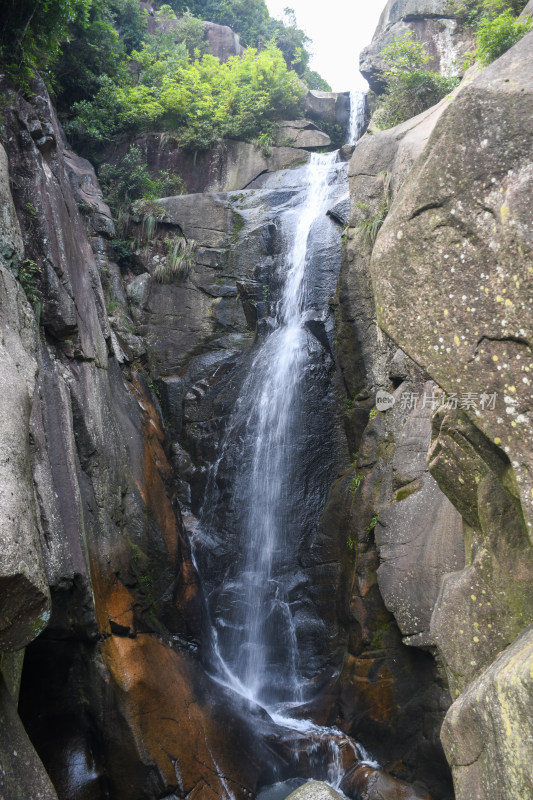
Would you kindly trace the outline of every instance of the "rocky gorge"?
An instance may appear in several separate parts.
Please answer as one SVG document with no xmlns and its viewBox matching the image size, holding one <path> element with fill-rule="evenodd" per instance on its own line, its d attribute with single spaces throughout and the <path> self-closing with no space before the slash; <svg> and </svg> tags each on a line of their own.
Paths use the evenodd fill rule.
<svg viewBox="0 0 533 800">
<path fill-rule="evenodd" d="M 140 246 L 127 267 L 116 264 L 109 244 L 115 225 L 91 163 L 72 152 L 43 83 L 36 77 L 28 100 L 3 76 L 0 163 L 1 380 L 0 533 L 0 796 L 8 800 L 150 800 L 160 798 L 241 800 L 287 778 L 326 780 L 351 799 L 524 800 L 533 796 L 532 344 L 533 36 L 531 32 L 489 67 L 471 69 L 451 95 L 417 117 L 385 132 L 373 129 L 334 156 L 309 153 L 329 146 L 328 125 L 348 126 L 349 95 L 309 91 L 305 120 L 286 120 L 269 150 L 229 139 L 193 156 L 156 131 L 135 139 L 150 169 L 180 173 L 190 194 L 161 198 L 155 222 L 132 218 Z M 361 68 L 379 91 L 380 52 L 399 30 L 411 29 L 442 55 L 434 64 L 444 72 L 468 47 L 468 36 L 442 2 L 389 2 Z M 280 353 L 294 353 L 286 372 L 300 376 L 261 433 L 260 398 L 273 405 L 280 368 L 273 346 L 298 318 Z M 156 273 L 180 238 L 193 243 L 178 278 L 159 283 Z M 287 541 L 274 541 L 264 589 L 255 571 L 267 529 L 283 530 Z M 242 637 L 242 619 L 255 604 L 269 609 L 254 635 Z M 260 654 L 251 672 L 269 674 L 259 689 L 247 692 L 246 648 Z M 231 30 L 205 29 L 213 48 L 239 46 Z M 373 241 L 363 226 L 386 204 L 386 218 Z M 316 168 L 324 170 L 316 201 L 310 201 Z M 303 268 L 291 305 L 289 278 Z M 269 437 L 285 413 L 287 422 L 274 443 Z M 37 267 L 43 294 L 31 294 Z M 306 240 L 303 257 L 290 244 Z M 305 235 L 297 227 L 308 213 Z"/>
</svg>

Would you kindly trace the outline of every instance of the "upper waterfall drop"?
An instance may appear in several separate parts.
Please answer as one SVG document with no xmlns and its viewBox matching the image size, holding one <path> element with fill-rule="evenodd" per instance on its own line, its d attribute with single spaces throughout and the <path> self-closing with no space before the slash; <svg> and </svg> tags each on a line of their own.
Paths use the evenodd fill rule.
<svg viewBox="0 0 533 800">
<path fill-rule="evenodd" d="M 365 129 L 366 103 L 367 93 L 358 90 L 350 91 L 350 116 L 348 130 L 348 144 L 356 144 L 359 139 L 363 134 Z"/>
</svg>

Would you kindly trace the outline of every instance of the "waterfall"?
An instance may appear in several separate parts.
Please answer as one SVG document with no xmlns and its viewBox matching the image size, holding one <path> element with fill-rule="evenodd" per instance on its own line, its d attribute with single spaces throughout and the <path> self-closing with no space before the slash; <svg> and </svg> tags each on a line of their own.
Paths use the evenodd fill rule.
<svg viewBox="0 0 533 800">
<path fill-rule="evenodd" d="M 350 91 L 350 114 L 348 140 L 348 144 L 355 144 L 363 134 L 365 127 L 366 105 L 366 93 L 359 91 Z"/>
<path fill-rule="evenodd" d="M 335 289 L 341 254 L 340 229 L 325 213 L 346 198 L 347 163 L 339 161 L 338 153 L 312 154 L 305 166 L 268 176 L 240 207 L 245 215 L 248 208 L 254 226 L 268 208 L 269 226 L 277 229 L 283 242 L 275 259 L 257 265 L 254 273 L 263 295 L 255 345 L 243 358 L 228 389 L 235 399 L 208 475 L 197 525 L 192 540 L 194 561 L 201 579 L 206 605 L 206 627 L 202 658 L 215 680 L 265 711 L 280 736 L 293 740 L 295 768 L 318 777 L 340 790 L 348 767 L 369 758 L 363 748 L 335 727 L 323 727 L 303 717 L 341 668 L 344 650 L 336 622 L 330 620 L 331 596 L 320 592 L 331 574 L 333 588 L 336 577 L 329 544 L 323 545 L 319 522 L 335 472 L 336 454 L 332 376 L 335 366 L 331 348 L 335 331 L 329 301 Z M 351 138 L 355 140 L 362 134 L 366 98 L 359 92 L 352 96 Z"/>
<path fill-rule="evenodd" d="M 209 600 L 214 651 L 218 664 L 218 675 L 236 691 L 270 709 L 278 703 L 300 703 L 305 695 L 299 664 L 298 636 L 291 607 L 290 587 L 302 521 L 296 518 L 295 496 L 299 493 L 301 479 L 297 467 L 301 437 L 302 380 L 309 365 L 309 331 L 306 325 L 316 312 L 308 275 L 310 234 L 317 219 L 323 220 L 331 200 L 331 183 L 335 185 L 335 173 L 346 169 L 337 160 L 337 153 L 311 154 L 308 164 L 301 169 L 303 184 L 300 202 L 286 211 L 282 218 L 288 245 L 280 278 L 281 290 L 269 323 L 270 331 L 258 345 L 226 429 L 219 456 L 209 479 L 200 525 L 204 537 L 216 536 L 218 478 L 219 467 L 225 459 L 231 458 L 233 479 L 229 500 L 234 508 L 238 521 L 235 567 Z M 322 508 L 316 508 L 317 519 Z"/>
</svg>

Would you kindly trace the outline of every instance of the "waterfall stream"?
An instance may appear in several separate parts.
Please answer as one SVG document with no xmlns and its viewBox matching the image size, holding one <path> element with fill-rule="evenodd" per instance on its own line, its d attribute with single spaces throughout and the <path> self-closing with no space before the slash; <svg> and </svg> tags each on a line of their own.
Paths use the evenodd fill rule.
<svg viewBox="0 0 533 800">
<path fill-rule="evenodd" d="M 216 483 L 219 464 L 227 457 L 228 447 L 240 440 L 239 460 L 234 465 L 232 500 L 242 511 L 239 516 L 239 568 L 224 587 L 224 602 L 214 609 L 215 651 L 223 674 L 232 687 L 248 698 L 266 707 L 282 702 L 299 703 L 305 698 L 299 668 L 298 642 L 287 587 L 287 566 L 295 561 L 296 542 L 289 535 L 299 527 L 294 514 L 295 482 L 299 480 L 297 465 L 298 444 L 302 434 L 300 416 L 303 377 L 309 366 L 308 340 L 310 335 L 306 323 L 317 316 L 307 269 L 311 254 L 308 244 L 314 223 L 324 216 L 332 197 L 332 189 L 338 193 L 338 178 L 344 179 L 345 165 L 338 162 L 337 153 L 311 154 L 308 164 L 301 169 L 301 201 L 286 211 L 282 218 L 287 248 L 279 299 L 272 303 L 269 331 L 257 348 L 228 424 L 217 462 L 214 466 L 206 494 L 207 511 L 201 516 L 200 525 L 208 530 L 217 523 L 212 518 L 212 507 L 216 505 Z"/>
<path fill-rule="evenodd" d="M 362 135 L 365 127 L 366 105 L 366 93 L 359 91 L 352 91 L 350 94 L 350 114 L 348 134 L 348 144 L 355 144 Z"/>
<path fill-rule="evenodd" d="M 311 424 L 305 410 L 310 385 L 317 395 L 317 375 L 329 375 L 335 368 L 329 343 L 334 337 L 328 299 L 335 287 L 336 272 L 323 279 L 325 248 L 337 248 L 340 261 L 340 232 L 337 224 L 326 218 L 326 211 L 346 195 L 347 165 L 335 153 L 311 154 L 308 163 L 287 177 L 299 188 L 278 214 L 284 244 L 283 255 L 275 277 L 276 297 L 265 299 L 266 313 L 241 386 L 208 477 L 203 503 L 193 541 L 199 572 L 202 578 L 202 559 L 231 540 L 233 551 L 218 582 L 203 578 L 209 626 L 208 658 L 215 679 L 236 693 L 266 709 L 276 725 L 310 735 L 311 748 L 326 749 L 327 780 L 339 787 L 342 773 L 340 744 L 355 748 L 340 730 L 316 727 L 311 721 L 294 719 L 291 711 L 314 696 L 327 627 L 308 600 L 310 579 L 301 565 L 305 537 L 320 517 L 332 477 L 334 459 L 331 430 L 320 418 L 320 395 Z M 365 96 L 353 93 L 349 136 L 354 142 L 362 132 Z M 221 534 L 220 518 L 224 507 L 229 505 L 231 522 Z M 283 179 L 274 177 L 264 186 L 283 191 Z"/>
</svg>

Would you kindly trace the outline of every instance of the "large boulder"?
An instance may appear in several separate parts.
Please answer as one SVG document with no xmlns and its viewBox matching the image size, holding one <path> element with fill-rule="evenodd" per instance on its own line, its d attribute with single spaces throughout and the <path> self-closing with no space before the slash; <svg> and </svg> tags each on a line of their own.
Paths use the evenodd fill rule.
<svg viewBox="0 0 533 800">
<path fill-rule="evenodd" d="M 288 796 L 287 800 L 339 800 L 343 796 L 327 784 L 321 781 L 309 781 L 296 789 Z"/>
<path fill-rule="evenodd" d="M 350 796 L 354 796 L 362 800 L 432 800 L 431 796 L 422 790 L 397 779 L 383 771 L 376 769 L 368 764 L 362 763 L 355 768 L 352 772 L 348 774 L 341 785 L 343 791 Z"/>
<path fill-rule="evenodd" d="M 447 672 L 452 695 L 457 696 L 498 654 L 505 646 L 509 645 L 533 617 L 533 553 L 524 524 L 522 509 L 514 488 L 507 483 L 509 463 L 499 450 L 481 434 L 474 424 L 461 412 L 442 409 L 435 414 L 432 446 L 429 453 L 429 467 L 442 488 L 461 512 L 465 525 L 466 568 L 445 577 L 431 623 L 432 638 L 437 642 Z"/>
<path fill-rule="evenodd" d="M 472 36 L 462 28 L 454 17 L 452 5 L 448 0 L 389 0 L 382 13 L 370 45 L 360 53 L 360 71 L 368 81 L 372 89 L 378 92 L 383 88 L 381 77 L 384 67 L 382 52 L 384 48 L 393 43 L 395 39 L 411 32 L 415 39 L 422 42 L 433 60 L 429 67 L 446 75 L 456 75 L 463 56 L 473 45 Z"/>
<path fill-rule="evenodd" d="M 442 579 L 445 574 L 462 568 L 464 564 L 464 551 L 462 518 L 457 510 L 439 488 L 435 480 L 427 471 L 426 458 L 430 437 L 430 408 L 435 386 L 432 382 L 404 381 L 394 394 L 398 407 L 386 412 L 395 447 L 392 459 L 392 495 L 387 506 L 379 508 L 375 537 L 381 562 L 377 574 L 380 590 L 386 606 L 394 615 L 406 643 L 425 647 L 434 644 L 430 631 L 431 618 L 439 593 Z"/>
<path fill-rule="evenodd" d="M 292 121 L 282 121 L 277 123 L 275 133 L 275 143 L 279 146 L 286 146 L 304 149 L 315 149 L 321 147 L 328 147 L 331 143 L 330 137 L 319 129 L 314 123 L 308 120 L 296 120 Z"/>
<path fill-rule="evenodd" d="M 445 577 L 431 620 L 430 635 L 438 646 L 453 696 L 459 697 L 443 740 L 461 800 L 486 796 L 523 797 L 525 784 L 512 753 L 502 753 L 498 713 L 491 711 L 491 692 L 507 707 L 500 681 L 515 669 L 494 662 L 503 648 L 523 647 L 513 641 L 533 620 L 533 497 L 531 490 L 533 466 L 533 413 L 531 383 L 533 331 L 530 298 L 532 293 L 533 235 L 529 198 L 532 190 L 532 33 L 464 86 L 443 111 L 419 159 L 401 187 L 374 246 L 370 267 L 380 327 L 436 382 L 444 393 L 434 414 L 432 442 L 428 457 L 429 469 L 464 520 L 466 567 Z M 522 762 L 531 763 L 531 717 L 517 698 L 516 721 L 505 714 L 506 737 L 520 728 L 526 752 Z M 498 764 L 497 791 L 489 788 L 489 760 Z M 473 696 L 486 710 L 486 717 L 472 715 Z M 511 678 L 518 691 L 523 678 Z M 527 673 L 519 657 L 518 673 Z"/>
<path fill-rule="evenodd" d="M 460 517 L 428 472 L 425 461 L 430 438 L 431 398 L 434 386 L 378 327 L 370 269 L 372 242 L 365 234 L 365 225 L 386 205 L 390 205 L 425 146 L 447 103 L 442 103 L 394 129 L 362 137 L 355 148 L 349 167 L 351 209 L 336 297 L 337 352 L 343 380 L 346 431 L 353 465 L 333 486 L 322 523 L 343 537 L 347 570 L 351 561 L 354 576 L 349 585 L 349 653 L 341 679 L 341 713 L 353 736 L 366 744 L 379 759 L 392 759 L 401 778 L 422 780 L 437 797 L 449 796 L 451 780 L 439 739 L 440 728 L 451 699 L 439 679 L 432 656 L 418 648 L 435 649 L 429 623 L 444 573 L 462 566 L 464 556 Z M 377 391 L 391 392 L 394 405 L 387 410 L 377 411 Z"/>
<path fill-rule="evenodd" d="M 484 673 L 472 683 L 450 708 L 443 727 L 442 738 L 455 775 L 456 800 L 472 800 L 479 798 L 504 798 L 508 800 L 522 800 L 533 795 L 533 776 L 531 770 L 533 751 L 530 732 L 533 728 L 533 627 L 530 626 L 510 647 L 506 649 Z"/>
<path fill-rule="evenodd" d="M 424 152 L 405 184 L 381 231 L 373 253 L 371 268 L 381 327 L 419 363 L 425 367 L 440 386 L 462 406 L 476 427 L 510 459 L 530 532 L 533 528 L 533 497 L 530 490 L 533 467 L 533 431 L 530 370 L 532 334 L 530 296 L 532 289 L 531 265 L 533 241 L 529 200 L 533 178 L 531 159 L 533 132 L 530 111 L 533 89 L 531 68 L 533 36 L 532 32 L 462 90 L 441 117 Z"/>
<path fill-rule="evenodd" d="M 238 56 L 242 54 L 244 50 L 239 40 L 239 35 L 232 30 L 229 26 L 221 25 L 208 21 L 204 21 L 204 34 L 209 44 L 209 48 L 212 54 L 224 62 L 233 56 Z"/>
<path fill-rule="evenodd" d="M 211 54 L 223 61 L 227 61 L 229 57 L 241 55 L 244 49 L 240 43 L 238 34 L 233 31 L 231 27 L 208 21 L 203 21 L 204 39 L 208 43 Z M 151 2 L 143 0 L 139 3 L 141 10 L 146 12 L 147 30 L 149 34 L 164 33 L 171 33 L 177 30 L 180 20 L 173 14 L 158 13 Z"/>
<path fill-rule="evenodd" d="M 330 125 L 339 125 L 344 129 L 348 124 L 350 116 L 350 92 L 327 92 L 316 90 L 309 90 L 304 100 L 304 112 L 306 117 L 319 123 L 326 123 Z"/>
</svg>

